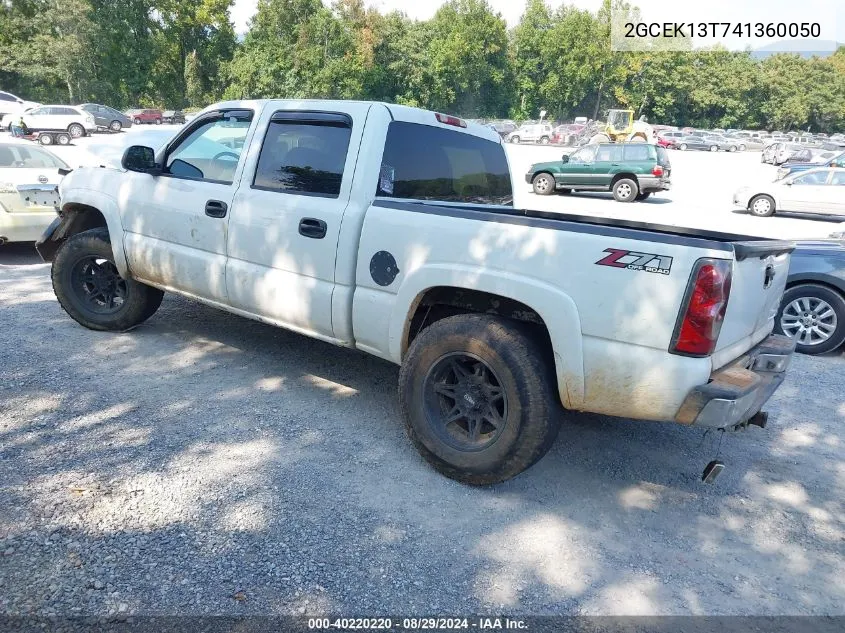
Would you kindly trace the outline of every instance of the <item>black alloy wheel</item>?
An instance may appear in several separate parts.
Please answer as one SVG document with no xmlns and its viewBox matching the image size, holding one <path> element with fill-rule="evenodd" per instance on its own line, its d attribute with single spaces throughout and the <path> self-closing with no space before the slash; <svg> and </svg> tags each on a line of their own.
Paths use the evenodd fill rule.
<svg viewBox="0 0 845 633">
<path fill-rule="evenodd" d="M 457 450 L 468 452 L 483 450 L 496 442 L 504 429 L 508 413 L 507 397 L 500 381 L 493 370 L 481 358 L 466 352 L 455 352 L 444 355 L 432 367 L 425 378 L 424 389 L 425 412 L 432 427 L 442 441 Z"/>
</svg>

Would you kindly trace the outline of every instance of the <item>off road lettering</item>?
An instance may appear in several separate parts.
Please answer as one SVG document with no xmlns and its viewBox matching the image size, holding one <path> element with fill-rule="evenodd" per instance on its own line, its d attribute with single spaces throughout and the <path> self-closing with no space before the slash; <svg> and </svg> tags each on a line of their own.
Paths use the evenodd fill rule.
<svg viewBox="0 0 845 633">
<path fill-rule="evenodd" d="M 670 274 L 673 258 L 669 256 L 610 248 L 603 251 L 610 254 L 595 263 L 598 265 L 620 268 L 625 268 L 630 270 L 647 272 L 668 275 Z"/>
</svg>

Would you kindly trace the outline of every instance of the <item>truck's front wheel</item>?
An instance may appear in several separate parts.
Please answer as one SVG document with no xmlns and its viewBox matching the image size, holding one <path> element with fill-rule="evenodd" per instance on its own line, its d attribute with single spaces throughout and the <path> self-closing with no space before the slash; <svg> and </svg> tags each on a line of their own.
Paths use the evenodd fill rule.
<svg viewBox="0 0 845 633">
<path fill-rule="evenodd" d="M 561 409 L 557 399 L 553 368 L 543 359 L 547 356 L 521 324 L 486 315 L 471 314 L 454 316 L 438 321 L 423 331 L 412 343 L 400 372 L 399 397 L 408 435 L 425 459 L 446 476 L 473 485 L 493 484 L 512 478 L 542 458 L 552 445 L 559 429 Z"/>
<path fill-rule="evenodd" d="M 87 328 L 102 331 L 124 331 L 136 326 L 152 316 L 161 304 L 164 292 L 130 279 L 123 279 L 116 268 L 108 231 L 101 227 L 73 235 L 58 251 L 52 267 L 52 281 L 55 294 L 62 308 L 76 321 Z"/>
</svg>

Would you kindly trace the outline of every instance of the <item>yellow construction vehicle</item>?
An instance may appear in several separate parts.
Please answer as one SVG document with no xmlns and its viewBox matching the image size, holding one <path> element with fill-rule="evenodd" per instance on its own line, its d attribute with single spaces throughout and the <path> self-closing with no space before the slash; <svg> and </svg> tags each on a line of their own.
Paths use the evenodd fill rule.
<svg viewBox="0 0 845 633">
<path fill-rule="evenodd" d="M 633 110 L 610 109 L 608 113 L 606 124 L 598 123 L 594 134 L 590 137 L 589 144 L 613 142 L 653 142 L 655 137 L 654 130 L 643 117 L 635 121 Z"/>
</svg>

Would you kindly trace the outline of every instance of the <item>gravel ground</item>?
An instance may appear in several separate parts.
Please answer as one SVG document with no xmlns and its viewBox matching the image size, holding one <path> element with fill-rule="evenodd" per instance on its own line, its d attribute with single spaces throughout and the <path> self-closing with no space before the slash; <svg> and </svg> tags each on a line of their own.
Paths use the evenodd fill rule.
<svg viewBox="0 0 845 633">
<path fill-rule="evenodd" d="M 729 466 L 714 487 L 698 483 L 702 466 L 715 456 L 719 441 L 696 430 L 593 416 L 571 416 L 547 458 L 515 480 L 489 489 L 470 488 L 439 476 L 424 464 L 403 434 L 395 400 L 396 366 L 169 296 L 156 316 L 130 334 L 102 334 L 80 328 L 61 311 L 51 291 L 47 269 L 24 246 L 0 249 L 0 615 L 259 614 L 434 614 L 845 614 L 845 356 L 796 357 L 788 379 L 771 404 L 771 427 L 724 438 L 720 456 Z"/>
</svg>

